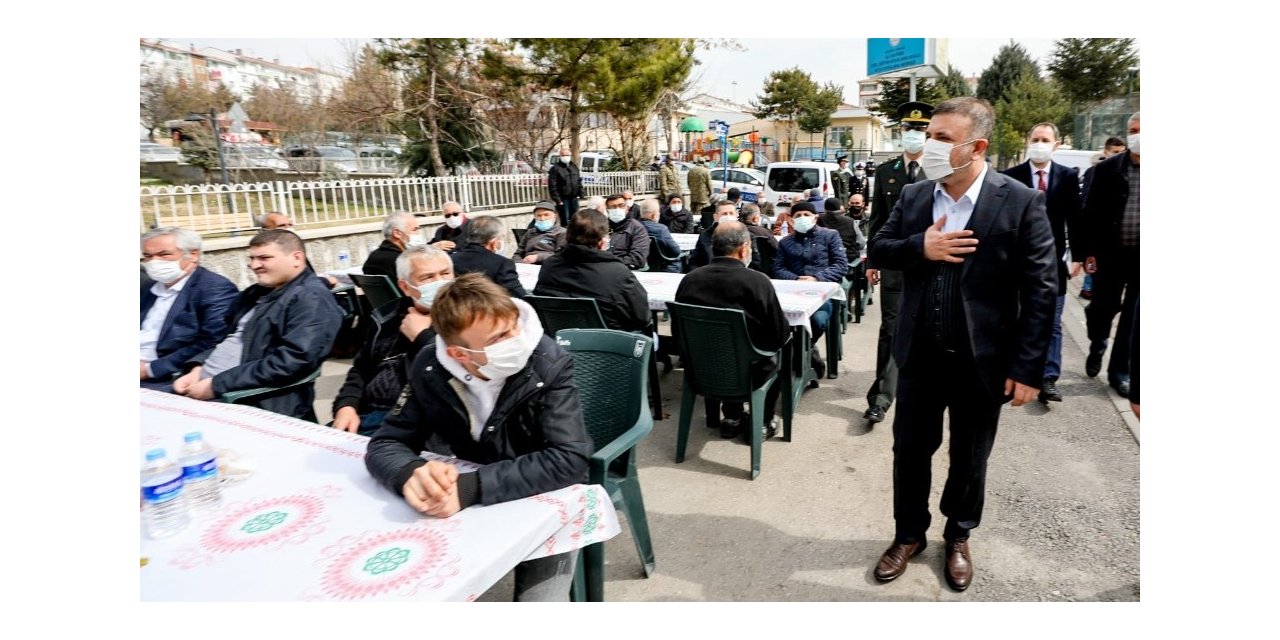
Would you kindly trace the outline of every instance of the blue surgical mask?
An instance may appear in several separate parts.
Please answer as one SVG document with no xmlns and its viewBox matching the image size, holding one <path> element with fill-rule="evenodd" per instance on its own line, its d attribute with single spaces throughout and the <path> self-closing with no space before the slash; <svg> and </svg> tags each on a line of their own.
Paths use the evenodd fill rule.
<svg viewBox="0 0 1280 640">
<path fill-rule="evenodd" d="M 422 309 L 429 310 L 438 291 L 442 287 L 450 281 L 442 278 L 418 286 L 419 297 L 416 303 Z"/>
<path fill-rule="evenodd" d="M 537 230 L 543 232 L 549 231 L 555 224 L 555 220 L 539 220 L 535 221 L 534 225 Z"/>
<path fill-rule="evenodd" d="M 816 218 L 813 216 L 799 216 L 794 218 L 794 225 L 797 232 L 802 233 L 806 233 L 813 229 L 816 223 Z"/>
</svg>

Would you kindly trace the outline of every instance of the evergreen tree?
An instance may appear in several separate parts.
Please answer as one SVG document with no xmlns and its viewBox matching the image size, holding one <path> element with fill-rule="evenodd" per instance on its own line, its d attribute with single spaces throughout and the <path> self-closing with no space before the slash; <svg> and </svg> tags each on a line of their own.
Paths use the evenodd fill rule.
<svg viewBox="0 0 1280 640">
<path fill-rule="evenodd" d="M 1138 66 L 1139 58 L 1133 47 L 1134 40 L 1130 38 L 1064 38 L 1056 41 L 1047 67 L 1051 78 L 1058 82 L 1065 98 L 1073 105 L 1081 107 L 1125 93 L 1128 88 L 1129 70 Z"/>
<path fill-rule="evenodd" d="M 1005 96 L 1006 92 L 1026 74 L 1038 79 L 1040 75 L 1039 66 L 1031 59 L 1022 45 L 1011 40 L 1009 44 L 1002 46 L 994 57 L 990 66 L 980 74 L 976 95 L 994 105 Z"/>
</svg>

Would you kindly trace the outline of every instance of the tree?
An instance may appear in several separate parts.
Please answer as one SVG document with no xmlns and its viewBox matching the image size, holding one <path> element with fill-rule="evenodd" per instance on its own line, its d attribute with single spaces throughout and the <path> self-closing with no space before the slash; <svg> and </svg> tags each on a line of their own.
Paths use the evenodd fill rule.
<svg viewBox="0 0 1280 640">
<path fill-rule="evenodd" d="M 694 57 L 695 41 L 687 39 L 631 38 L 621 40 L 587 84 L 586 100 L 589 108 L 612 117 L 619 130 L 622 148 L 618 150 L 624 170 L 634 170 L 646 162 L 648 154 L 649 125 L 660 110 L 671 111 L 674 99 L 683 88 L 695 63 Z"/>
<path fill-rule="evenodd" d="M 996 126 L 991 145 L 1000 158 L 1001 167 L 1011 166 L 1015 160 L 1019 159 L 1025 146 L 1026 137 L 1033 125 L 1043 122 L 1059 122 L 1068 114 L 1068 105 L 1056 83 L 1043 81 L 1030 75 L 1025 75 L 1006 91 L 1005 97 L 995 104 L 996 116 Z"/>
<path fill-rule="evenodd" d="M 1139 58 L 1133 48 L 1134 40 L 1130 38 L 1066 38 L 1055 41 L 1054 48 L 1047 66 L 1050 76 L 1059 83 L 1064 97 L 1074 106 L 1084 106 L 1125 93 L 1128 87 L 1129 70 L 1138 66 Z"/>
<path fill-rule="evenodd" d="M 947 72 L 938 82 L 939 91 L 947 98 L 971 96 L 972 92 L 964 75 L 957 67 L 950 66 Z"/>
<path fill-rule="evenodd" d="M 1033 61 L 1021 45 L 1011 40 L 1007 45 L 1002 46 L 994 57 L 990 66 L 980 74 L 976 95 L 994 105 L 1005 96 L 1005 92 L 1027 74 L 1038 79 L 1040 75 L 1039 66 Z"/>
<path fill-rule="evenodd" d="M 762 94 L 750 102 L 754 117 L 782 122 L 789 146 L 794 146 L 797 128 L 809 133 L 823 131 L 829 124 L 831 115 L 839 105 L 843 89 L 831 82 L 821 88 L 808 74 L 797 67 L 771 72 L 764 85 Z"/>
<path fill-rule="evenodd" d="M 843 87 L 832 83 L 828 83 L 820 89 L 815 86 L 813 92 L 802 101 L 801 110 L 797 119 L 796 124 L 800 130 L 811 134 L 824 133 L 830 125 L 832 115 L 840 105 L 843 91 Z"/>
<path fill-rule="evenodd" d="M 303 103 L 292 86 L 272 87 L 256 83 L 250 90 L 250 96 L 243 105 L 247 113 L 255 120 L 272 122 L 283 129 L 294 133 L 323 130 L 323 117 L 318 106 Z"/>
<path fill-rule="evenodd" d="M 325 105 L 327 120 L 339 130 L 352 134 L 354 146 L 359 147 L 367 135 L 383 136 L 396 130 L 393 121 L 401 115 L 400 87 L 393 72 L 379 62 L 377 50 L 371 46 L 367 45 L 351 59 L 351 72 L 334 95 Z"/>
<path fill-rule="evenodd" d="M 910 101 L 910 86 L 908 78 L 892 78 L 880 80 L 881 93 L 876 103 L 870 106 L 869 110 L 880 115 L 887 121 L 893 124 L 897 123 L 897 110 L 899 105 Z M 935 105 L 949 97 L 941 86 L 929 80 L 918 80 L 916 100 L 930 104 Z"/>
</svg>

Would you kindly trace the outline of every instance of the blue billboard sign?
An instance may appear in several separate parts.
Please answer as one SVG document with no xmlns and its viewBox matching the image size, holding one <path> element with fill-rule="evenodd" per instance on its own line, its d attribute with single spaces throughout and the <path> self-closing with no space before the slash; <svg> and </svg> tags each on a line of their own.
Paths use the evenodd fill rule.
<svg viewBox="0 0 1280 640">
<path fill-rule="evenodd" d="M 926 60 L 926 38 L 867 38 L 867 75 L 872 76 L 929 64 L 932 61 Z"/>
</svg>

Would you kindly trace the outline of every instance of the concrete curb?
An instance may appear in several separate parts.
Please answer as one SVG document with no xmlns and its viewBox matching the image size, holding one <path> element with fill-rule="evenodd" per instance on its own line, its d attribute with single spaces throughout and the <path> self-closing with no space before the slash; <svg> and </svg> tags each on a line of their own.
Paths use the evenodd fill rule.
<svg viewBox="0 0 1280 640">
<path fill-rule="evenodd" d="M 1078 297 L 1083 282 L 1083 278 L 1069 280 L 1068 292 L 1062 321 L 1064 330 L 1083 352 L 1087 355 L 1090 342 L 1087 335 L 1086 318 L 1084 308 Z M 1104 378 L 1098 377 L 1097 382 L 1105 386 L 1109 397 L 1134 438 L 1140 444 L 1140 420 L 1133 415 L 1128 399 L 1119 396 L 1113 388 L 1106 384 Z"/>
</svg>

